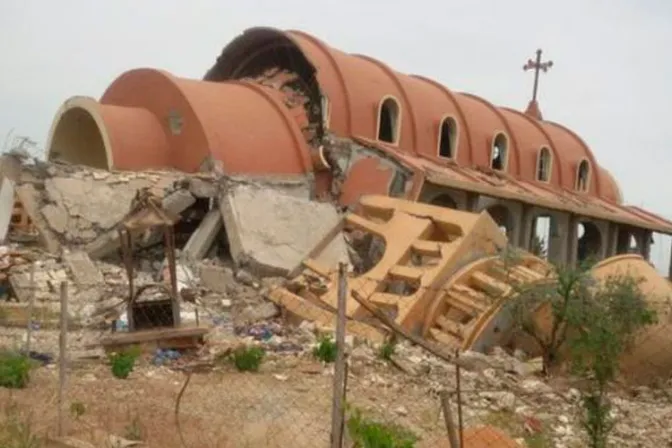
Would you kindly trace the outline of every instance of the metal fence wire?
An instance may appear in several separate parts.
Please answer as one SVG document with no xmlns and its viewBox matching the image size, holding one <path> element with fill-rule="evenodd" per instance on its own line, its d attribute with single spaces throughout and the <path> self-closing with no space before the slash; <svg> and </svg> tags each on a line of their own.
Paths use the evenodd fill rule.
<svg viewBox="0 0 672 448">
<path fill-rule="evenodd" d="M 166 350 L 161 345 L 137 354 L 121 348 L 105 355 L 104 362 L 89 362 L 80 354 L 90 349 L 75 328 L 68 332 L 67 318 L 54 330 L 33 330 L 27 341 L 29 352 L 49 351 L 49 335 L 58 337 L 59 357 L 54 368 L 39 369 L 32 373 L 28 390 L 9 393 L 8 388 L 0 391 L 4 412 L 0 412 L 0 447 L 9 434 L 36 435 L 61 440 L 66 436 L 91 445 L 65 445 L 70 446 L 129 446 L 136 441 L 152 447 L 335 447 L 450 447 L 570 447 L 589 446 L 583 426 L 584 416 L 582 385 L 571 381 L 568 376 L 546 379 L 539 375 L 539 361 L 499 349 L 487 355 L 450 349 L 406 331 L 395 323 L 395 317 L 369 300 L 375 292 L 366 281 L 359 290 L 350 290 L 344 265 L 339 272 L 339 291 L 335 309 L 316 308 L 314 303 L 306 303 L 302 314 L 329 312 L 333 323 L 329 329 L 307 320 L 294 325 L 289 314 L 254 322 L 213 326 L 202 348 L 191 350 Z M 609 391 L 613 429 L 608 437 L 612 446 L 665 446 L 672 438 L 666 422 L 672 411 L 669 383 Z M 135 303 L 129 303 L 127 327 L 117 325 L 114 331 L 129 334 L 174 326 L 170 294 L 157 285 L 139 287 Z M 359 335 L 362 323 L 379 330 L 383 336 L 374 343 Z M 346 305 L 353 300 L 368 312 L 355 316 L 346 316 Z M 648 354 L 655 369 L 655 360 L 670 347 L 658 346 Z M 62 316 L 67 316 L 67 286 L 62 287 Z"/>
</svg>

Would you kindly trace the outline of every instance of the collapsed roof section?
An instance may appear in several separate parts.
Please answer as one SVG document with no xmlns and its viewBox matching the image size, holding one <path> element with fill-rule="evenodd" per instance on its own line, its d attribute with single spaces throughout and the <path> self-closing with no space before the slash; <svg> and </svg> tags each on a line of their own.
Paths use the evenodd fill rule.
<svg viewBox="0 0 672 448">
<path fill-rule="evenodd" d="M 317 84 L 321 92 L 329 100 L 322 103 L 328 107 L 329 129 L 339 135 L 376 138 L 380 131 L 379 110 L 387 98 L 395 103 L 399 113 L 397 137 L 393 143 L 404 152 L 436 161 L 452 159 L 460 165 L 490 167 L 492 150 L 498 135 L 503 135 L 505 143 L 505 171 L 519 179 L 536 181 L 539 153 L 542 148 L 550 148 L 553 158 L 548 184 L 575 190 L 577 173 L 582 162 L 588 161 L 591 178 L 587 186 L 588 193 L 613 201 L 619 200 L 618 189 L 611 177 L 604 175 L 592 152 L 580 137 L 562 125 L 548 121 L 540 121 L 513 109 L 496 107 L 484 99 L 471 94 L 454 92 L 434 81 L 424 77 L 399 73 L 383 63 L 368 56 L 346 54 L 301 31 L 282 31 L 269 28 L 253 28 L 246 31 L 225 47 L 217 62 L 205 76 L 206 80 L 217 81 L 235 80 L 279 65 L 303 74 L 305 84 L 314 92 Z M 441 125 L 444 118 L 453 119 L 457 141 L 450 157 L 441 157 L 438 151 Z"/>
<path fill-rule="evenodd" d="M 99 101 L 76 96 L 65 102 L 54 120 L 48 143 L 48 158 L 107 169 L 134 170 L 169 168 L 190 172 L 215 169 L 226 174 L 297 176 L 314 180 L 316 197 L 324 197 L 328 185 L 333 183 L 335 165 L 329 159 L 326 137 L 332 135 L 368 143 L 416 172 L 411 185 L 402 194 L 416 200 L 424 184 L 428 183 L 521 202 L 666 233 L 672 233 L 672 223 L 649 212 L 621 205 L 624 198 L 615 180 L 600 164 L 582 139 L 566 127 L 514 109 L 498 107 L 475 95 L 455 92 L 428 78 L 402 74 L 371 57 L 344 53 L 303 32 L 252 27 L 227 45 L 203 81 L 180 78 L 159 70 L 139 69 L 126 72 L 114 81 Z M 368 161 L 357 173 L 339 172 L 352 191 L 333 196 L 345 205 L 354 205 L 361 194 L 392 193 L 376 183 L 378 164 Z"/>
</svg>

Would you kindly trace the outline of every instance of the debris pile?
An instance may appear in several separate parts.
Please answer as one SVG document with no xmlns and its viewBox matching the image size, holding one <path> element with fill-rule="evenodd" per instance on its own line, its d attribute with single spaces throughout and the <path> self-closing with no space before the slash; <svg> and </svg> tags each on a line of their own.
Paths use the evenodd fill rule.
<svg viewBox="0 0 672 448">
<path fill-rule="evenodd" d="M 382 196 L 367 196 L 360 201 L 360 211 L 345 215 L 331 203 L 314 201 L 309 183 L 304 179 L 263 179 L 230 177 L 215 173 L 188 175 L 172 172 L 116 173 L 63 165 L 37 163 L 10 174 L 15 195 L 8 205 L 0 200 L 0 213 L 22 217 L 11 224 L 0 252 L 0 322 L 1 328 L 35 326 L 35 350 L 48 351 L 57 346 L 46 329 L 58 327 L 62 282 L 67 283 L 69 328 L 75 332 L 74 350 L 103 346 L 109 350 L 135 343 L 152 348 L 151 369 L 197 361 L 211 365 L 241 345 L 262 346 L 277 366 L 299 366 L 274 375 L 284 381 L 294 374 L 329 374 L 329 368 L 315 362 L 312 354 L 321 334 L 331 331 L 337 302 L 337 267 L 340 262 L 348 263 L 350 290 L 362 292 L 402 329 L 464 353 L 465 424 L 476 428 L 505 417 L 510 421 L 509 432 L 521 440 L 539 431 L 559 446 L 570 446 L 580 440 L 579 422 L 571 411 L 577 407 L 578 393 L 571 384 L 551 385 L 537 377 L 538 361 L 516 352 L 514 357 L 497 348 L 504 342 L 497 321 L 498 304 L 484 298 L 511 293 L 497 260 L 507 241 L 488 214 L 479 215 L 443 209 Z M 445 388 L 453 388 L 454 365 L 438 360 L 419 347 L 401 343 L 387 362 L 378 353 L 387 333 L 356 298 L 347 297 L 347 339 L 353 395 L 380 386 L 408 397 L 402 405 L 371 400 L 371 405 L 402 418 L 422 413 L 415 404 Z M 640 398 L 616 397 L 614 412 L 637 417 L 630 426 L 616 425 L 616 440 L 629 447 L 629 437 L 661 444 L 671 434 L 651 430 L 647 424 L 672 411 L 666 405 L 645 400 L 641 406 L 652 415 L 639 414 Z M 150 305 L 165 301 L 177 303 L 177 318 L 164 323 L 133 327 L 139 296 Z M 524 257 L 510 270 L 517 278 L 532 280 L 544 275 L 546 264 L 533 257 Z M 19 234 L 37 233 L 39 241 L 16 242 Z M 169 233 L 146 223 L 170 227 Z"/>
</svg>

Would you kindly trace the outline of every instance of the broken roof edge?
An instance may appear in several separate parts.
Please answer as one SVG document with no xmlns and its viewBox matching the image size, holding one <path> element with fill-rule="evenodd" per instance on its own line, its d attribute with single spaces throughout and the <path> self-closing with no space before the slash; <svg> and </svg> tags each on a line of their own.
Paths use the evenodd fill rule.
<svg viewBox="0 0 672 448">
<path fill-rule="evenodd" d="M 363 137 L 358 136 L 353 139 L 365 146 L 376 149 L 393 158 L 413 172 L 422 172 L 423 182 L 428 182 L 440 186 L 481 194 L 500 199 L 517 201 L 528 205 L 539 206 L 552 210 L 570 213 L 589 218 L 598 219 L 646 229 L 665 234 L 672 235 L 672 222 L 648 211 L 632 206 L 616 204 L 593 196 L 586 197 L 567 190 L 561 190 L 543 185 L 531 185 L 530 182 L 515 178 L 506 173 L 495 172 L 501 182 L 514 186 L 529 193 L 524 194 L 519 192 L 505 189 L 505 185 L 501 186 L 489 185 L 479 181 L 477 177 L 470 173 L 470 169 L 451 164 L 439 165 L 430 159 L 410 155 L 386 144 Z M 569 196 L 562 201 L 536 195 L 532 191 L 540 188 L 558 197 L 564 194 Z M 441 169 L 449 169 L 470 180 L 455 179 L 441 173 Z M 570 200 L 587 204 L 584 206 L 566 203 Z M 614 210 L 612 212 L 597 210 L 597 207 Z M 481 171 L 483 168 L 473 168 Z M 408 198 L 414 200 L 418 198 Z M 586 203 L 586 199 L 591 201 Z"/>
<path fill-rule="evenodd" d="M 619 214 L 599 211 L 569 204 L 564 204 L 554 200 L 505 190 L 500 187 L 481 185 L 472 182 L 453 179 L 439 173 L 426 173 L 426 181 L 438 185 L 477 193 L 501 199 L 512 200 L 535 206 L 541 206 L 548 209 L 570 213 L 591 218 L 614 222 L 655 231 L 666 234 L 672 235 L 672 224 L 660 224 L 641 218 L 637 215 L 630 217 Z M 634 214 L 623 209 L 623 214 Z M 614 207 L 623 208 L 611 204 Z"/>
</svg>

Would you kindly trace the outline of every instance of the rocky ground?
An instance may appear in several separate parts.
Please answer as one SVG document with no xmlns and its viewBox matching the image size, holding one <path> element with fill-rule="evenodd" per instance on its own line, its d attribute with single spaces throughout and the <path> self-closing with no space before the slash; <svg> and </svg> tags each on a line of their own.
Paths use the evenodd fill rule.
<svg viewBox="0 0 672 448">
<path fill-rule="evenodd" d="M 26 346 L 27 304 L 35 292 L 35 301 L 30 349 L 48 362 L 32 371 L 30 385 L 24 390 L 0 390 L 0 435 L 52 437 L 59 426 L 57 413 L 60 293 L 61 282 L 67 282 L 70 333 L 67 338 L 68 366 L 63 409 L 65 433 L 81 442 L 74 447 L 108 446 L 112 434 L 120 446 L 134 446 L 129 440 L 140 439 L 150 447 L 328 447 L 331 428 L 333 365 L 320 363 L 312 353 L 323 331 L 310 322 L 290 324 L 263 295 L 268 287 L 284 280 L 280 278 L 258 278 L 245 269 L 237 269 L 227 250 L 226 238 L 217 237 L 199 262 L 178 256 L 178 289 L 184 289 L 191 303 L 182 300 L 181 318 L 184 324 L 208 327 L 205 345 L 194 351 L 145 353 L 128 379 L 115 379 L 99 342 L 109 332 L 113 321 L 125 322 L 124 300 L 128 295 L 128 281 L 114 241 L 115 229 L 138 188 L 155 189 L 158 195 L 173 195 L 183 211 L 177 237 L 180 248 L 198 224 L 187 222 L 193 213 L 203 220 L 203 202 L 213 198 L 213 185 L 206 179 L 175 182 L 177 178 L 156 172 L 132 175 L 37 167 L 26 173 L 19 189 L 26 207 L 43 217 L 35 220 L 42 240 L 33 233 L 0 248 L 0 273 L 5 301 L 0 301 L 0 346 L 14 351 Z M 581 423 L 579 387 L 567 377 L 540 378 L 538 361 L 497 351 L 491 354 L 463 353 L 460 379 L 463 424 L 466 429 L 488 424 L 501 429 L 523 447 L 537 448 L 552 447 L 576 448 L 586 446 Z M 451 392 L 453 408 L 457 404 L 455 367 L 418 347 L 401 342 L 389 360 L 379 356 L 380 349 L 348 335 L 347 401 L 349 412 L 359 408 L 366 417 L 405 427 L 419 437 L 418 447 L 448 447 L 439 396 L 444 391 Z M 672 386 L 662 382 L 657 388 L 616 388 L 612 393 L 615 422 L 611 443 L 616 447 L 672 446 L 672 430 L 667 423 L 672 415 Z M 163 282 L 164 246 L 148 237 L 134 255 L 135 284 L 146 285 Z M 240 345 L 264 347 L 266 355 L 258 373 L 239 373 L 225 355 Z M 245 225 L 260 228 L 253 232 L 258 241 L 267 241 L 265 215 L 250 214 Z M 179 425 L 175 418 L 176 402 L 188 374 L 198 366 L 181 398 Z M 306 251 L 293 250 L 279 258 L 287 268 Z M 286 249 L 288 237 L 274 242 L 271 260 Z M 60 256 L 46 253 L 52 245 L 64 250 Z M 115 200 L 125 203 L 111 207 L 101 205 Z M 511 446 L 493 442 L 492 447 Z M 36 448 L 26 444 L 9 446 Z"/>
<path fill-rule="evenodd" d="M 108 331 L 110 318 L 123 316 L 123 307 L 109 307 L 119 302 L 127 287 L 122 268 L 113 262 L 91 262 L 101 274 L 102 282 L 83 295 L 73 279 L 72 308 L 81 325 L 68 334 L 69 366 L 64 409 L 67 433 L 80 440 L 100 438 L 102 434 L 113 434 L 126 439 L 142 438 L 151 447 L 181 447 L 174 415 L 177 396 L 186 376 L 180 366 L 197 364 L 208 366 L 204 372 L 194 374 L 180 405 L 181 427 L 187 446 L 217 447 L 292 446 L 302 447 L 327 446 L 330 428 L 333 367 L 316 361 L 312 353 L 320 331 L 308 321 L 294 327 L 279 319 L 279 310 L 262 296 L 265 287 L 281 279 L 258 279 L 243 270 L 235 271 L 226 263 L 208 260 L 191 265 L 190 285 L 198 299 L 196 305 L 185 303 L 181 314 L 187 322 L 199 311 L 200 325 L 210 327 L 205 346 L 197 352 L 181 353 L 177 360 L 146 354 L 128 380 L 115 379 L 98 342 Z M 461 383 L 464 427 L 488 425 L 499 427 L 525 447 L 585 447 L 580 421 L 579 390 L 565 377 L 543 379 L 537 375 L 539 364 L 534 360 L 525 361 L 499 351 L 489 355 L 466 353 L 461 356 L 468 367 L 461 370 Z M 375 419 L 404 426 L 420 437 L 422 447 L 445 446 L 445 431 L 438 393 L 456 390 L 455 367 L 431 355 L 421 348 L 400 343 L 391 361 L 381 359 L 378 348 L 348 336 L 349 364 L 347 403 Z M 672 433 L 667 422 L 672 413 L 672 388 L 664 384 L 658 388 L 618 389 L 613 392 L 615 426 L 612 439 L 614 446 L 633 447 L 668 446 Z M 57 425 L 55 398 L 58 387 L 58 370 L 53 362 L 34 371 L 28 389 L 1 394 L 4 405 L 16 404 L 21 411 L 12 410 L 12 419 L 34 417 L 32 431 L 39 435 L 53 434 Z M 259 373 L 240 373 L 221 355 L 240 345 L 260 345 L 268 352 Z M 46 257 L 42 263 L 47 280 L 39 302 L 57 304 L 57 280 L 71 277 L 65 262 Z M 58 330 L 34 325 L 30 349 L 58 358 Z M 0 327 L 0 344 L 13 349 L 24 346 L 26 334 L 25 328 Z M 139 261 L 138 283 L 151 282 L 161 257 Z M 83 413 L 77 416 L 70 411 L 74 404 L 83 405 Z M 25 271 L 27 265 L 17 264 L 15 269 Z"/>
<path fill-rule="evenodd" d="M 249 320 L 245 324 L 214 327 L 204 348 L 194 353 L 184 353 L 177 359 L 160 365 L 151 354 L 145 357 L 127 380 L 115 379 L 104 359 L 74 357 L 69 367 L 64 411 L 68 434 L 91 442 L 103 432 L 127 439 L 141 438 L 151 447 L 180 447 L 179 436 L 174 416 L 176 399 L 186 377 L 180 366 L 198 363 L 211 366 L 207 372 L 194 374 L 180 404 L 180 423 L 187 446 L 202 447 L 327 446 L 330 426 L 333 367 L 318 362 L 311 353 L 317 341 L 315 327 L 307 323 L 291 329 L 275 319 L 253 322 Z M 465 353 L 461 358 L 469 365 L 461 371 L 464 427 L 486 424 L 499 427 L 525 447 L 585 447 L 579 419 L 579 391 L 565 378 L 540 379 L 535 372 L 538 365 L 497 352 L 491 355 Z M 455 367 L 430 355 L 420 348 L 401 343 L 391 361 L 381 359 L 376 348 L 348 337 L 350 363 L 347 398 L 349 404 L 382 421 L 401 425 L 420 436 L 422 447 L 444 446 L 445 434 L 438 396 L 441 390 L 455 391 Z M 658 389 L 617 390 L 613 392 L 614 413 L 617 423 L 612 436 L 613 446 L 634 447 L 669 446 L 672 434 L 667 422 L 672 414 L 672 389 L 665 386 Z M 2 403 L 17 405 L 22 423 L 33 417 L 32 431 L 37 434 L 53 433 L 57 425 L 55 397 L 58 389 L 58 370 L 53 363 L 34 370 L 29 388 L 15 392 L 1 391 Z M 240 373 L 219 355 L 240 344 L 264 346 L 268 354 L 259 373 Z M 33 350 L 45 353 L 57 353 L 58 334 L 55 330 L 37 330 L 33 337 Z M 97 337 L 96 333 L 83 329 L 69 334 L 69 349 L 75 354 Z M 25 331 L 4 329 L 0 333 L 4 346 L 14 346 L 23 339 Z M 241 307 L 243 313 L 259 305 Z M 79 414 L 74 411 L 75 403 L 83 409 Z"/>
</svg>

